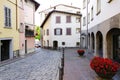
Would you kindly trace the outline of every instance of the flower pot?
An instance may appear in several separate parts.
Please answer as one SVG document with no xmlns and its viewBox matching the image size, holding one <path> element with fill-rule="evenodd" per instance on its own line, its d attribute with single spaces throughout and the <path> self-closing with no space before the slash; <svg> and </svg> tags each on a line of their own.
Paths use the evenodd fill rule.
<svg viewBox="0 0 120 80">
<path fill-rule="evenodd" d="M 117 73 L 115 72 L 107 72 L 104 74 L 105 73 L 100 73 L 96 72 L 98 76 L 104 79 L 112 79 L 112 77 Z"/>
<path fill-rule="evenodd" d="M 84 54 L 84 52 L 78 53 L 80 55 L 78 56 L 83 56 Z"/>
<path fill-rule="evenodd" d="M 84 50 L 77 50 L 77 53 L 80 55 L 78 56 L 83 56 L 85 52 Z"/>
</svg>

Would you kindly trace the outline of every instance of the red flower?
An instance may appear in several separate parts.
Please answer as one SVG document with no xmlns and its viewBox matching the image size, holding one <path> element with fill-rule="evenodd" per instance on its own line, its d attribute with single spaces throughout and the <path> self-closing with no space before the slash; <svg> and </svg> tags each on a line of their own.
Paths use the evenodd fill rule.
<svg viewBox="0 0 120 80">
<path fill-rule="evenodd" d="M 78 53 L 84 53 L 86 51 L 82 50 L 77 50 Z"/>
<path fill-rule="evenodd" d="M 112 59 L 98 57 L 95 56 L 91 61 L 90 63 L 90 67 L 94 70 L 96 71 L 94 72 L 103 73 L 101 74 L 106 74 L 108 72 L 117 72 L 120 67 L 120 64 L 111 60 Z"/>
</svg>

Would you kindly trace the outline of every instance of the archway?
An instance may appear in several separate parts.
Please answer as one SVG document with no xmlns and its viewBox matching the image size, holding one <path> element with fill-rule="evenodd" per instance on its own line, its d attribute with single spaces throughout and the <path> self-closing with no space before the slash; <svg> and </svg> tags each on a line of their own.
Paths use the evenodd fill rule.
<svg viewBox="0 0 120 80">
<path fill-rule="evenodd" d="M 108 56 L 112 58 L 116 61 L 120 62 L 120 29 L 118 28 L 114 28 L 110 30 L 109 30 L 106 37 L 107 43 L 107 52 Z"/>
<path fill-rule="evenodd" d="M 53 48 L 56 49 L 58 48 L 58 41 L 53 41 Z"/>
<path fill-rule="evenodd" d="M 96 35 L 96 47 L 97 51 L 96 51 L 100 57 L 103 57 L 103 36 L 101 32 L 99 30 Z"/>
<path fill-rule="evenodd" d="M 92 52 L 94 52 L 95 47 L 95 43 L 94 34 L 92 31 L 91 36 L 91 42 Z"/>
</svg>

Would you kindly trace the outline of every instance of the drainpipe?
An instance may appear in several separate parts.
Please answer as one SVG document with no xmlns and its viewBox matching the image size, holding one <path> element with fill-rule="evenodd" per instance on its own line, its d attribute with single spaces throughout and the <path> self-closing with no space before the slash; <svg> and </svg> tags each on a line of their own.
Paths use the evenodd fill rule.
<svg viewBox="0 0 120 80">
<path fill-rule="evenodd" d="M 16 1 L 16 31 L 18 28 L 18 13 L 17 4 L 17 0 Z"/>
</svg>

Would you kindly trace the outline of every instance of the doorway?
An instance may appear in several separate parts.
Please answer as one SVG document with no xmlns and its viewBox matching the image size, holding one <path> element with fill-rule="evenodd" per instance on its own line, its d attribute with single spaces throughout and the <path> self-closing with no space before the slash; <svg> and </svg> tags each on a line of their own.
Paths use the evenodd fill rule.
<svg viewBox="0 0 120 80">
<path fill-rule="evenodd" d="M 10 40 L 1 40 L 1 61 L 2 61 L 6 60 L 10 58 Z"/>
<path fill-rule="evenodd" d="M 53 41 L 53 49 L 57 49 L 58 47 L 58 41 Z"/>
</svg>

